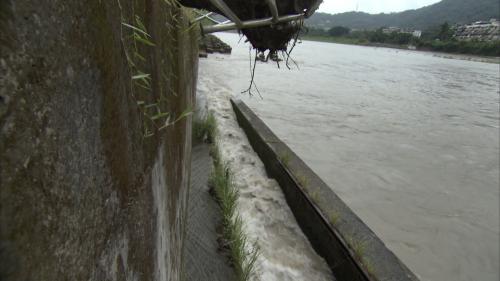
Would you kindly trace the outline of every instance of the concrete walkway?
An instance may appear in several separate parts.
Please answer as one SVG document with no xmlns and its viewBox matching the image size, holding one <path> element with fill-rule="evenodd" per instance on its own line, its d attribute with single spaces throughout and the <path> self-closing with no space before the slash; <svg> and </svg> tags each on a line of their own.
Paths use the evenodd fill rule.
<svg viewBox="0 0 500 281">
<path fill-rule="evenodd" d="M 193 147 L 192 155 L 191 180 L 191 187 L 189 197 L 186 243 L 184 248 L 186 279 L 188 281 L 234 281 L 236 278 L 233 268 L 229 266 L 228 258 L 221 253 L 218 249 L 216 227 L 220 223 L 221 213 L 219 208 L 213 198 L 209 193 L 208 182 L 209 175 L 212 169 L 212 160 L 209 154 L 209 146 L 205 144 L 198 144 Z"/>
</svg>

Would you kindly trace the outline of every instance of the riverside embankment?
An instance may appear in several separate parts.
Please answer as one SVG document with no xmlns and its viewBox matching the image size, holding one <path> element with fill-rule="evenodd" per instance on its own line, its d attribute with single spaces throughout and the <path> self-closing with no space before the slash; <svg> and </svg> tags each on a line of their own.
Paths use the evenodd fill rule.
<svg viewBox="0 0 500 281">
<path fill-rule="evenodd" d="M 302 39 L 306 41 L 321 42 L 346 45 L 359 46 L 379 48 L 390 48 L 400 50 L 410 51 L 409 46 L 408 44 L 404 45 L 399 45 L 384 43 L 377 43 L 371 42 L 361 43 L 355 40 L 350 40 L 348 39 L 344 40 L 341 38 L 338 39 L 334 37 L 310 36 L 306 36 Z M 428 53 L 436 57 L 446 58 L 451 59 L 457 59 L 462 60 L 479 62 L 488 63 L 500 64 L 500 57 L 496 56 L 485 56 L 469 54 L 454 53 L 450 53 L 443 51 L 441 52 L 427 48 L 419 48 L 411 51 L 414 52 L 423 52 Z"/>
</svg>

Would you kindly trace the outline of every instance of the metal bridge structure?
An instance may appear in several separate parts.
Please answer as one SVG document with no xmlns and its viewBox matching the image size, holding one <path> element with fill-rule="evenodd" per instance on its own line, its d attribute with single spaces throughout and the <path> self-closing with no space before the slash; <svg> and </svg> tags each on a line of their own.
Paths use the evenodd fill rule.
<svg viewBox="0 0 500 281">
<path fill-rule="evenodd" d="M 265 0 L 268 8 L 272 16 L 267 18 L 256 19 L 243 21 L 235 14 L 223 0 L 209 0 L 213 6 L 214 6 L 229 20 L 221 22 L 212 17 L 216 14 L 213 12 L 202 12 L 195 10 L 199 15 L 193 22 L 194 23 L 198 22 L 204 19 L 207 19 L 215 24 L 213 25 L 201 25 L 202 34 L 207 34 L 216 32 L 234 30 L 238 29 L 239 30 L 258 27 L 269 26 L 276 24 L 296 21 L 308 18 L 317 10 L 322 1 L 323 0 L 318 0 L 310 7 L 308 9 L 304 9 L 301 13 L 290 15 L 280 15 L 277 7 L 276 0 Z"/>
</svg>

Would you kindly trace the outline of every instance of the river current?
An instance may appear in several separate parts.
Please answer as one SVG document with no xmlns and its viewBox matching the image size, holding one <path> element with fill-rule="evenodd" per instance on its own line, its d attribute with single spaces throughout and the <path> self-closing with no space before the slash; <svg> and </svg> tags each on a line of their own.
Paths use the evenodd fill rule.
<svg viewBox="0 0 500 281">
<path fill-rule="evenodd" d="M 423 280 L 474 280 L 499 281 L 499 160 L 499 65 L 478 62 L 441 58 L 432 53 L 304 41 L 296 46 L 292 54 L 300 69 L 293 66 L 290 71 L 281 62 L 279 70 L 275 62 L 257 63 L 255 80 L 263 99 L 254 91 L 254 97 L 239 93 L 248 87 L 250 82 L 249 47 L 237 34 L 223 33 L 216 35 L 233 47 L 232 55 L 212 55 L 200 61 L 200 72 L 210 76 L 218 87 L 226 87 L 250 106 L 283 141 L 287 143 L 360 217 L 409 268 Z"/>
</svg>

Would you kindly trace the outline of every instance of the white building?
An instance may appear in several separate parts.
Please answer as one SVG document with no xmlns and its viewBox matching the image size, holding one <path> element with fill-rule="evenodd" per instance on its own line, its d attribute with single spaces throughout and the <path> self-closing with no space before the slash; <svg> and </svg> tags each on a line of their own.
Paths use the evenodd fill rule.
<svg viewBox="0 0 500 281">
<path fill-rule="evenodd" d="M 500 40 L 500 22 L 495 19 L 491 19 L 489 22 L 485 21 L 477 21 L 471 24 L 463 25 L 456 27 L 454 37 L 459 40 L 468 41 L 472 40 L 487 41 L 493 41 Z"/>
<path fill-rule="evenodd" d="M 382 29 L 382 31 L 384 34 L 388 34 L 396 32 L 400 33 L 399 32 L 402 30 L 398 27 L 389 27 Z"/>
<path fill-rule="evenodd" d="M 390 27 L 382 29 L 382 32 L 385 34 L 398 33 L 403 33 L 410 34 L 415 37 L 418 38 L 420 38 L 422 34 L 422 31 L 420 30 L 412 30 L 402 29 L 398 27 Z"/>
<path fill-rule="evenodd" d="M 420 30 L 414 30 L 412 33 L 413 36 L 417 38 L 420 38 L 422 35 L 422 31 Z"/>
</svg>

